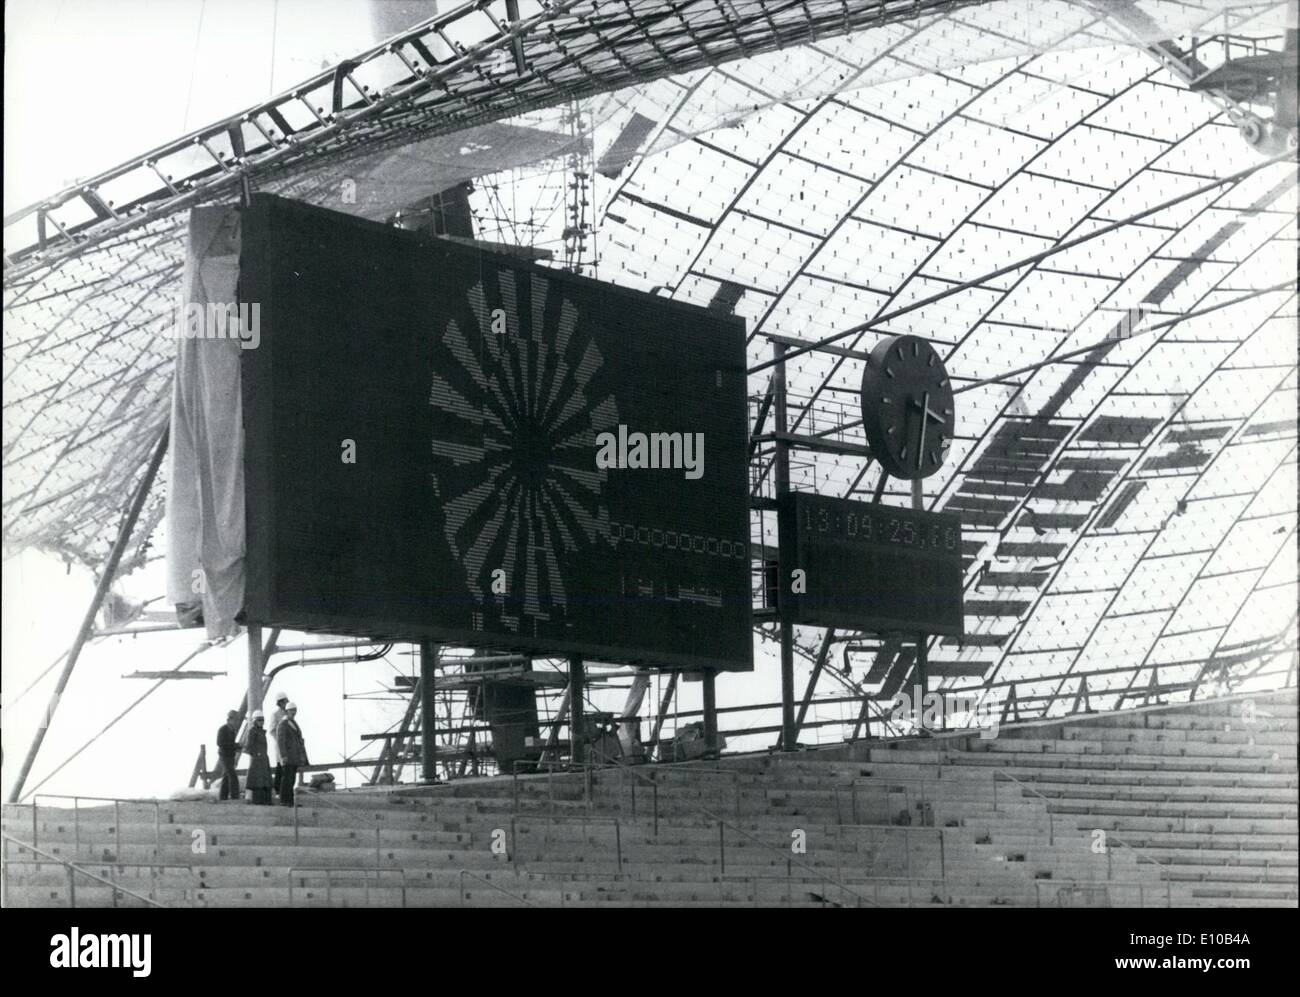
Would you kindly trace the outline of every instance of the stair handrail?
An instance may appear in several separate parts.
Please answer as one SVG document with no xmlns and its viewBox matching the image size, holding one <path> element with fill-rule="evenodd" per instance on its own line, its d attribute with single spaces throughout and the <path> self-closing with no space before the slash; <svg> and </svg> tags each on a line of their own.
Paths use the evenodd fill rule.
<svg viewBox="0 0 1300 997">
<path fill-rule="evenodd" d="M 406 870 L 404 866 L 383 867 L 379 866 L 325 866 L 290 866 L 286 872 L 289 894 L 289 905 L 293 907 L 294 897 L 294 887 L 293 878 L 295 873 L 325 873 L 327 902 L 332 908 L 332 881 L 334 873 L 340 872 L 365 874 L 367 901 L 369 900 L 369 873 L 375 873 L 376 889 L 382 888 L 381 875 L 399 875 L 403 910 L 407 907 Z"/>
<path fill-rule="evenodd" d="M 1140 859 L 1159 866 L 1164 871 L 1164 866 L 1172 864 L 1161 860 L 1151 855 L 1139 846 L 1130 844 L 1117 834 L 1109 830 L 1101 829 L 1104 830 L 1108 841 L 1113 839 L 1136 854 Z"/>
<path fill-rule="evenodd" d="M 197 893 L 204 889 L 201 878 L 196 877 L 196 868 L 193 864 L 158 862 L 124 862 L 112 860 L 85 864 L 87 868 L 94 866 L 111 866 L 117 869 L 148 869 L 152 873 L 157 872 L 164 873 L 168 870 L 183 870 L 189 874 L 189 885 L 184 889 L 189 895 L 190 908 L 196 907 Z M 48 861 L 38 858 L 28 859 L 10 856 L 3 860 L 8 867 L 19 866 L 37 866 L 50 865 Z M 151 894 L 159 888 L 156 881 L 151 885 Z M 0 905 L 7 905 L 6 898 Z M 24 848 L 30 847 L 23 843 Z"/>
<path fill-rule="evenodd" d="M 612 824 L 615 831 L 617 873 L 622 876 L 623 863 L 621 839 L 621 820 L 615 816 L 579 814 L 521 814 L 515 810 L 510 815 L 510 853 L 512 863 L 517 865 L 517 821 L 522 820 L 556 821 L 569 820 L 591 823 Z"/>
<path fill-rule="evenodd" d="M 1171 885 L 1168 870 L 1164 867 L 1170 863 L 1160 861 L 1137 846 L 1132 845 L 1113 832 L 1103 829 L 1108 843 L 1112 838 L 1122 846 L 1134 852 L 1139 861 L 1146 861 L 1157 866 L 1166 885 L 1167 899 L 1171 897 Z M 1019 779 L 1004 769 L 994 769 L 994 810 L 997 811 L 997 777 L 1001 774 L 1049 804 L 1045 809 L 1049 820 L 1049 844 L 1054 844 L 1054 822 L 1050 806 L 1052 800 L 1025 782 Z M 1108 882 L 1110 870 L 1110 852 L 1108 847 L 1106 854 L 1108 862 Z"/>
<path fill-rule="evenodd" d="M 613 756 L 608 755 L 593 746 L 588 745 L 588 762 L 583 768 L 592 771 L 613 768 L 618 769 L 620 774 L 620 791 L 623 784 L 623 772 L 630 772 L 635 779 L 651 785 L 654 789 L 656 836 L 658 820 L 658 782 L 657 778 L 643 774 L 640 770 L 641 765 L 634 765 Z M 690 766 L 681 770 L 696 773 L 700 772 L 726 775 L 731 776 L 735 790 L 737 817 L 741 817 L 741 770 L 737 768 L 729 768 L 721 766 L 701 766 L 690 760 L 654 763 L 650 768 L 655 773 L 677 766 Z M 593 755 L 599 757 L 600 764 L 592 764 L 590 759 Z"/>
<path fill-rule="evenodd" d="M 993 808 L 996 813 L 998 807 L 997 788 L 998 776 L 1001 775 L 1014 782 L 1049 804 L 1051 803 L 1051 799 L 1005 769 L 996 767 L 993 771 Z M 1049 822 L 1049 844 L 1054 845 L 1054 819 L 1050 807 L 1045 808 Z"/>
<path fill-rule="evenodd" d="M 946 878 L 939 876 L 930 877 L 920 876 L 872 876 L 863 881 L 873 886 L 873 903 L 879 903 L 880 884 L 895 883 L 907 884 L 908 892 L 907 905 L 909 909 L 917 908 L 917 904 L 911 888 L 917 884 L 938 884 L 946 888 L 941 891 L 947 897 Z M 789 882 L 789 876 L 749 874 L 736 876 L 723 875 L 718 878 L 723 881 L 749 882 L 757 888 L 758 882 Z M 927 902 L 926 907 L 934 904 Z M 944 901 L 943 906 L 949 905 Z"/>
<path fill-rule="evenodd" d="M 831 883 L 858 900 L 860 907 L 864 901 L 871 906 L 879 906 L 876 902 L 858 893 L 837 878 L 819 871 L 814 867 L 786 853 L 781 849 L 764 841 L 751 833 L 719 816 L 706 808 L 699 808 L 699 812 L 717 822 L 720 828 L 729 828 L 781 857 L 789 864 L 796 865 L 812 874 L 813 877 L 822 882 Z"/>
<path fill-rule="evenodd" d="M 32 844 L 24 842 L 5 832 L 0 832 L 0 838 L 17 846 L 42 856 L 49 861 L 62 866 L 69 871 L 70 882 L 73 874 L 81 874 L 114 890 L 136 898 L 151 906 L 166 910 L 169 905 L 153 900 L 97 874 L 93 873 L 77 864 L 52 854 Z M 6 852 L 0 860 L 6 866 L 12 861 Z M 70 906 L 75 907 L 75 890 L 70 890 Z"/>
<path fill-rule="evenodd" d="M 512 809 L 517 812 L 519 808 L 519 780 L 521 773 L 520 766 L 540 767 L 544 770 L 546 777 L 549 803 L 554 811 L 554 774 L 559 769 L 562 775 L 586 775 L 588 770 L 596 767 L 589 764 L 573 763 L 565 761 L 548 762 L 543 759 L 515 759 L 511 765 L 512 791 Z"/>
<path fill-rule="evenodd" d="M 1144 861 L 1156 865 L 1160 872 L 1160 878 L 1165 881 L 1167 900 L 1167 906 L 1171 906 L 1171 880 L 1170 873 L 1166 866 L 1170 864 L 1162 861 L 1152 856 L 1143 849 L 1127 842 L 1117 834 L 1110 830 L 1102 829 L 1106 837 L 1107 845 L 1112 838 L 1122 846 L 1127 848 L 1135 854 L 1139 862 Z M 1111 871 L 1110 866 L 1110 850 L 1107 846 L 1108 878 Z"/>
<path fill-rule="evenodd" d="M 639 772 L 641 766 L 631 764 L 619 758 L 605 754 L 593 746 L 589 746 L 589 760 L 592 755 L 599 756 L 600 764 L 593 764 L 589 761 L 586 768 L 595 771 L 612 768 L 619 770 L 620 796 L 625 782 L 624 772 L 630 772 L 634 778 L 631 799 L 635 809 L 635 786 L 637 780 L 651 785 L 654 811 L 654 830 L 657 837 L 659 820 L 658 803 L 658 779 Z M 673 766 L 691 766 L 688 771 L 692 773 L 707 773 L 731 776 L 735 793 L 737 819 L 741 817 L 742 806 L 741 770 L 719 766 L 696 766 L 693 761 L 669 762 L 654 763 L 651 770 L 657 773 Z"/>
<path fill-rule="evenodd" d="M 145 798 L 124 798 L 86 795 L 82 794 L 59 794 L 42 792 L 31 794 L 31 805 L 33 809 L 33 842 L 39 844 L 37 833 L 37 811 L 40 799 L 60 799 L 73 801 L 74 842 L 78 850 L 80 845 L 80 801 L 112 803 L 114 812 L 114 847 L 120 849 L 121 845 L 121 819 L 120 808 L 122 803 L 152 806 L 154 811 L 155 841 L 154 845 L 155 857 L 161 852 L 161 800 Z"/>
<path fill-rule="evenodd" d="M 328 799 L 329 791 L 320 791 L 306 790 L 295 786 L 293 805 L 296 807 L 308 805 L 303 802 L 304 797 L 309 800 L 318 801 L 353 819 L 358 819 L 365 823 L 365 817 L 357 818 L 356 814 L 348 814 L 348 808 L 340 805 Z"/>
<path fill-rule="evenodd" d="M 707 808 L 691 808 L 700 815 L 717 822 L 722 827 L 728 827 L 768 849 L 795 865 L 810 872 L 819 881 L 831 883 L 858 900 L 860 906 L 864 902 L 872 906 L 880 906 L 872 900 L 858 893 L 837 878 L 830 876 L 799 860 L 785 854 L 783 850 L 756 837 L 744 829 L 726 820 Z M 657 795 L 658 786 L 657 782 L 638 771 L 639 766 L 617 765 L 620 770 L 630 772 L 633 777 L 654 787 L 656 804 L 655 817 L 656 834 L 658 822 Z M 590 770 L 597 770 L 608 766 L 578 763 L 569 767 L 584 772 Z"/>
<path fill-rule="evenodd" d="M 1060 879 L 1034 879 L 1035 891 L 1035 907 L 1041 907 L 1041 887 L 1046 886 L 1089 887 L 1098 888 L 1121 887 L 1131 889 L 1136 888 L 1139 892 L 1139 907 L 1146 909 L 1144 889 L 1152 885 L 1139 880 L 1116 880 L 1110 879 L 1104 880 Z M 1166 907 L 1172 906 L 1170 893 L 1166 890 Z"/>
<path fill-rule="evenodd" d="M 464 906 L 465 897 L 464 888 L 464 882 L 466 877 L 474 879 L 511 898 L 528 907 L 533 908 L 537 906 L 526 899 L 517 895 L 480 875 L 468 870 L 463 869 L 459 871 L 460 893 L 460 906 Z"/>
<path fill-rule="evenodd" d="M 375 834 L 375 864 L 373 868 L 381 868 L 381 818 L 376 817 L 373 824 L 363 816 L 348 814 L 347 808 L 325 799 L 326 793 L 317 791 L 310 793 L 309 798 L 323 802 L 346 819 L 354 821 L 356 826 L 363 828 L 373 827 Z M 292 804 L 294 836 L 294 845 L 300 844 L 299 810 L 304 793 L 296 786 Z"/>
</svg>

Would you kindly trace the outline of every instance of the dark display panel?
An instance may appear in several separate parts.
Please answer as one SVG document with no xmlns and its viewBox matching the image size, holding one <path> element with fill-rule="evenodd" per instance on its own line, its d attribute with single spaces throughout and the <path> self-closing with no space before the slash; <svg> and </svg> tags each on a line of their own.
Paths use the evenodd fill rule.
<svg viewBox="0 0 1300 997">
<path fill-rule="evenodd" d="M 788 496 L 780 512 L 781 606 L 789 609 L 793 622 L 848 629 L 958 635 L 963 632 L 963 575 L 960 519 L 956 514 L 920 511 L 796 492 Z M 802 569 L 807 592 L 792 592 L 792 571 Z"/>
<path fill-rule="evenodd" d="M 536 699 L 537 688 L 532 682 L 519 678 L 487 678 L 481 679 L 478 685 L 469 687 L 468 697 L 476 719 L 488 721 L 491 732 L 491 753 L 502 773 L 513 773 L 516 761 L 537 760 L 542 750 L 535 746 L 541 741 Z M 466 675 L 495 670 L 495 666 L 476 664 L 474 656 L 463 660 Z M 531 664 L 525 664 L 524 671 L 531 671 Z"/>
<path fill-rule="evenodd" d="M 247 578 L 246 615 L 250 622 L 401 639 L 421 639 L 672 667 L 744 670 L 752 667 L 744 336 L 744 321 L 475 249 L 261 194 L 243 215 L 240 299 L 260 305 L 260 345 L 242 352 L 242 394 L 246 432 Z"/>
</svg>

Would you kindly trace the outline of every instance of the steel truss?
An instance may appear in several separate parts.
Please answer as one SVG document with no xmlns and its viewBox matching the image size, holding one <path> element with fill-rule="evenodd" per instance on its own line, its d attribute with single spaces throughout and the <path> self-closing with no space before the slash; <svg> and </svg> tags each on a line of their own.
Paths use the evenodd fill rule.
<svg viewBox="0 0 1300 997">
<path fill-rule="evenodd" d="M 973 5 L 980 0 L 900 0 L 896 2 L 810 6 L 804 3 L 718 4 L 695 0 L 642 18 L 631 4 L 598 6 L 589 0 L 558 0 L 529 20 L 501 14 L 504 4 L 477 2 L 430 20 L 307 81 L 285 94 L 186 136 L 6 218 L 5 283 L 12 296 L 7 308 L 37 303 L 43 293 L 69 294 L 68 287 L 54 290 L 68 263 L 100 246 L 132 247 L 139 239 L 140 257 L 157 248 L 158 226 L 192 205 L 222 198 L 267 178 L 309 173 L 327 159 L 401 144 L 536 108 L 805 41 Z M 1087 679 L 1075 670 L 1079 655 L 1059 674 L 1022 679 L 999 679 L 1005 652 L 981 682 L 943 684 L 946 692 L 976 691 L 1030 716 L 1055 716 L 1088 703 Z M 1221 648 L 1228 626 L 1194 681 L 1162 683 L 1149 662 L 1112 671 L 1130 676 L 1118 702 L 1186 692 L 1194 696 L 1203 682 L 1253 663 L 1257 672 L 1295 648 L 1279 641 L 1240 665 L 1230 659 L 1236 648 Z M 792 639 L 792 651 L 810 662 L 812 674 L 794 721 L 794 730 L 840 722 L 807 720 L 808 710 L 842 701 L 815 699 L 817 680 L 828 672 L 852 692 L 847 699 L 863 703 L 851 737 L 872 721 L 866 690 L 826 666 L 833 643 L 862 644 L 862 635 L 825 633 L 815 646 Z M 868 330 L 899 314 L 896 291 L 871 321 L 834 337 L 853 340 L 838 350 L 838 360 L 788 416 L 790 434 L 815 417 L 817 400 L 835 389 L 832 379 Z M 1165 43 L 1145 46 L 1159 64 L 1143 81 L 1168 68 L 1192 83 L 1210 71 L 1199 59 L 1211 41 L 1231 42 L 1231 26 L 1188 52 Z M 981 275 L 953 291 L 982 286 L 996 276 L 1024 269 L 1012 288 L 1087 234 L 1067 235 L 1048 251 Z M 141 507 L 134 501 L 86 619 L 91 622 L 120 562 Z M 1223 192 L 1198 209 L 1196 218 L 1218 204 L 1252 174 L 1272 164 L 1266 163 L 1207 185 Z M 772 455 L 760 449 L 768 393 L 754 434 L 759 495 Z M 1199 301 L 1209 302 L 1245 264 L 1245 260 L 1216 277 Z M 1028 494 L 997 530 L 984 531 L 1000 541 L 1028 507 Z M 88 633 L 86 622 L 64 667 L 59 689 L 65 686 Z M 1225 94 L 1212 94 L 1223 116 L 1236 121 L 1243 110 Z M 456 38 L 474 21 L 487 27 L 486 37 L 469 45 Z M 1153 327 L 1152 348 L 1168 339 L 1182 318 Z M 1115 491 L 1137 476 L 1141 458 L 1131 460 L 1112 486 Z M 677 680 L 675 674 L 657 716 L 653 738 L 657 740 Z M 1188 198 L 1180 196 L 1112 225 L 1115 229 Z M 1278 368 L 1270 393 L 1280 391 L 1295 367 Z M 1050 693 L 1021 693 L 1017 687 L 1025 684 L 1056 683 Z M 1237 420 L 1230 439 L 1240 439 L 1255 413 Z M 812 120 L 833 98 L 800 112 L 803 124 Z M 747 183 L 720 217 L 739 212 Z M 19 791 L 39 747 L 39 734 L 19 779 Z M 865 460 L 847 495 L 854 494 L 869 468 Z M 1279 301 L 1274 313 L 1295 305 L 1294 292 Z M 1002 82 L 998 80 L 976 90 L 971 104 Z M 828 429 L 851 441 L 851 424 Z M 826 341 L 791 347 L 797 352 L 831 345 Z M 1099 16 L 1115 16 L 1114 4 L 1099 5 Z M 1272 471 L 1284 474 L 1295 447 Z M 1292 542 L 1293 532 L 1280 541 L 1273 560 Z M 392 753 L 375 764 L 375 774 L 398 756 Z M 1019 393 L 1014 390 L 998 414 L 1005 415 Z M 1113 387 L 1104 391 L 1092 414 L 1112 395 Z M 1149 669 L 1152 680 L 1144 687 L 1137 680 Z M 1286 667 L 1287 681 L 1294 682 L 1294 662 Z M 1103 362 L 1088 353 L 1085 368 Z M 1090 419 L 1078 419 L 1071 440 Z M 136 495 L 141 504 L 148 495 L 148 483 Z M 754 324 L 758 336 L 770 311 Z M 803 273 L 802 267 L 786 285 L 786 292 Z M 1068 360 L 1054 351 L 1047 363 Z M 768 157 L 769 163 L 789 138 L 789 134 Z M 1085 531 L 1081 528 L 1068 546 L 1071 550 Z M 935 496 L 930 506 L 940 507 L 945 496 Z M 91 289 L 93 282 L 81 281 L 75 289 Z M 1038 478 L 1045 482 L 1054 462 Z M 1011 651 L 1020 630 L 1010 635 Z M 771 640 L 764 624 L 758 633 Z"/>
</svg>

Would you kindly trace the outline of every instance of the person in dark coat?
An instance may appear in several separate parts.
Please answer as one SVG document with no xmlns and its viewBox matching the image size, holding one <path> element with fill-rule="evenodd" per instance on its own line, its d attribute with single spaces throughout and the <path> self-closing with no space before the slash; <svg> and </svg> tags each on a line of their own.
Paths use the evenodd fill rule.
<svg viewBox="0 0 1300 997">
<path fill-rule="evenodd" d="M 227 721 L 217 731 L 217 747 L 222 770 L 222 776 L 219 800 L 237 800 L 242 797 L 237 772 L 237 763 L 239 752 L 237 737 L 241 718 L 237 711 L 230 711 L 227 715 Z"/>
<path fill-rule="evenodd" d="M 286 717 L 277 727 L 276 736 L 278 752 L 282 769 L 279 796 L 281 805 L 292 806 L 294 801 L 294 791 L 300 767 L 308 765 L 309 763 L 301 730 L 296 720 L 297 706 L 291 702 L 285 705 Z"/>
<path fill-rule="evenodd" d="M 246 735 L 245 750 L 250 759 L 246 780 L 246 785 L 251 794 L 251 803 L 255 805 L 270 805 L 272 801 L 272 774 L 269 762 L 264 714 L 260 709 L 253 713 L 251 725 Z"/>
</svg>

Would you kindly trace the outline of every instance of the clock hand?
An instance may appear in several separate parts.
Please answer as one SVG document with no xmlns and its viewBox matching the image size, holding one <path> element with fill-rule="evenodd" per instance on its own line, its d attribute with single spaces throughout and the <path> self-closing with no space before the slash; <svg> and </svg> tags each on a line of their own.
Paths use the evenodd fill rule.
<svg viewBox="0 0 1300 997">
<path fill-rule="evenodd" d="M 908 404 L 912 407 L 917 409 L 923 412 L 925 416 L 935 421 L 940 425 L 946 425 L 946 421 L 939 414 L 928 408 L 928 400 L 922 403 L 918 403 L 915 399 L 909 399 Z M 922 395 L 924 399 L 928 399 L 928 391 Z"/>
<path fill-rule="evenodd" d="M 920 436 L 916 460 L 916 467 L 918 471 L 922 469 L 922 461 L 924 453 L 925 438 L 929 412 L 928 402 L 929 396 L 929 391 L 923 392 L 922 402 L 920 407 L 922 414 L 920 430 Z"/>
</svg>

